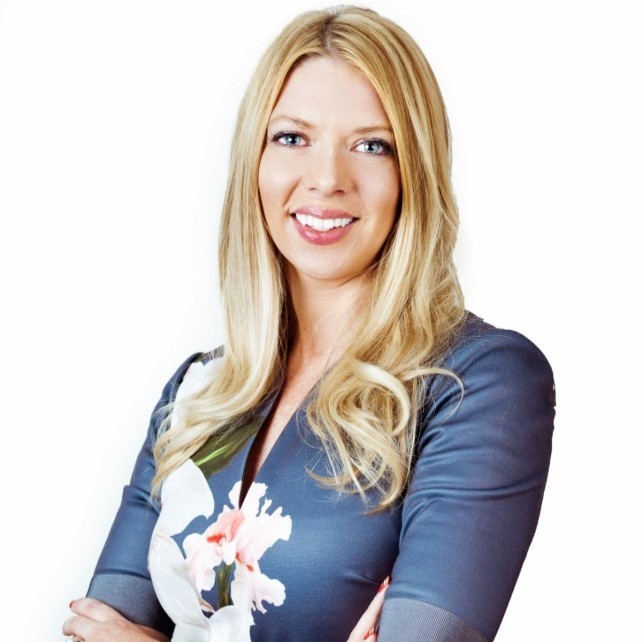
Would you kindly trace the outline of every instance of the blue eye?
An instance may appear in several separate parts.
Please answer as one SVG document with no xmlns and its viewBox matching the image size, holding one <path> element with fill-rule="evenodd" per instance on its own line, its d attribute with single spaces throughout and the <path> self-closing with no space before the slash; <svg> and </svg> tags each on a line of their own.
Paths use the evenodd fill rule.
<svg viewBox="0 0 642 642">
<path fill-rule="evenodd" d="M 292 147 L 301 146 L 305 144 L 305 140 L 302 135 L 295 132 L 278 132 L 272 136 L 271 141 L 282 145 L 288 147 Z"/>
<path fill-rule="evenodd" d="M 392 146 L 386 141 L 382 139 L 369 139 L 359 143 L 355 148 L 358 151 L 363 151 L 372 155 L 388 155 L 392 153 Z"/>
</svg>

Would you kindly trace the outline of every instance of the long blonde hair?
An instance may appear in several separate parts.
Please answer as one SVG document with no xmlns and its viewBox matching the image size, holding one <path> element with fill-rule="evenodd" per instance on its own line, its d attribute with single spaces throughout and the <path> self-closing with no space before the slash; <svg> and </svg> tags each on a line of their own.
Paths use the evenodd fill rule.
<svg viewBox="0 0 642 642">
<path fill-rule="evenodd" d="M 452 190 L 449 130 L 442 96 L 432 71 L 419 47 L 402 28 L 371 10 L 348 6 L 300 14 L 282 31 L 263 56 L 241 103 L 234 137 L 227 190 L 222 213 L 219 253 L 220 283 L 228 339 L 213 383 L 187 401 L 180 424 L 163 423 L 156 445 L 157 470 L 153 485 L 156 491 L 164 478 L 205 444 L 212 435 L 227 435 L 272 391 L 285 366 L 293 322 L 289 297 L 278 253 L 268 234 L 258 193 L 258 167 L 264 147 L 268 120 L 286 79 L 294 67 L 313 56 L 330 56 L 355 66 L 365 74 L 377 91 L 392 127 L 400 172 L 401 194 L 398 218 L 370 277 L 371 293 L 350 346 L 323 378 L 307 411 L 310 428 L 327 451 L 333 475 L 316 479 L 343 492 L 378 491 L 378 509 L 388 507 L 402 495 L 410 474 L 423 386 L 428 376 L 443 372 L 439 362 L 466 313 L 452 258 L 458 227 L 458 214 Z"/>
</svg>

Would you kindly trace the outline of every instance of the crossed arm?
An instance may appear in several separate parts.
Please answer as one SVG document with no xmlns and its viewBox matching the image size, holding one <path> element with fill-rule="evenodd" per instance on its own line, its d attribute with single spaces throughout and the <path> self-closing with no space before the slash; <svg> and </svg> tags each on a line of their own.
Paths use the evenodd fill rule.
<svg viewBox="0 0 642 642">
<path fill-rule="evenodd" d="M 430 641 L 487 642 L 494 639 L 525 557 L 537 523 L 549 465 L 554 412 L 554 385 L 549 365 L 539 350 L 519 334 L 484 327 L 460 343 L 445 366 L 459 375 L 464 385 L 464 392 L 450 379 L 437 377 L 431 385 L 412 479 L 403 503 L 399 553 L 392 572 L 392 586 L 378 594 L 350 636 L 350 642 L 366 639 L 375 642 L 377 634 L 369 634 L 380 617 L 380 642 Z M 122 630 L 128 632 L 122 640 L 167 640 L 159 630 L 169 631 L 172 623 L 153 622 L 159 608 L 150 584 L 136 589 L 144 617 L 128 611 L 130 604 L 113 601 L 123 615 L 106 605 L 87 599 L 76 600 L 71 607 L 75 615 L 65 623 L 65 631 L 89 642 L 119 642 Z M 138 489 L 148 486 L 153 464 L 148 446 L 137 465 L 139 476 L 129 488 L 128 504 L 138 504 L 140 528 L 145 529 L 145 519 L 154 519 L 148 501 Z M 126 558 L 131 528 L 119 531 L 118 519 L 109 536 Z M 166 386 L 161 404 L 170 398 L 193 357 L 188 360 Z M 102 586 L 93 594 L 97 597 L 122 594 L 121 589 Z M 144 584 L 142 568 L 138 576 L 126 581 Z M 132 621 L 147 622 L 153 629 L 135 625 Z"/>
<path fill-rule="evenodd" d="M 65 621 L 62 634 L 76 637 L 85 642 L 169 642 L 169 638 L 162 633 L 149 627 L 135 624 L 128 620 L 112 607 L 92 598 L 82 598 L 70 602 L 70 609 L 74 615 Z M 353 630 L 347 642 L 360 642 L 364 640 L 371 642 L 377 642 L 376 628 L 388 584 L 387 579 L 382 585 L 365 612 Z"/>
</svg>

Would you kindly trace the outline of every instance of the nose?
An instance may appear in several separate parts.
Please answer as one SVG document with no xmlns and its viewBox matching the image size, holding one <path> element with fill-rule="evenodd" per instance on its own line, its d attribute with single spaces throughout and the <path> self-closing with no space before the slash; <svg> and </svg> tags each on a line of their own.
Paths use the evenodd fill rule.
<svg viewBox="0 0 642 642">
<path fill-rule="evenodd" d="M 308 190 L 316 192 L 322 196 L 330 196 L 348 191 L 351 179 L 348 160 L 340 147 L 320 144 L 317 148 L 312 151 L 306 160 L 307 164 L 304 181 L 305 186 Z"/>
</svg>

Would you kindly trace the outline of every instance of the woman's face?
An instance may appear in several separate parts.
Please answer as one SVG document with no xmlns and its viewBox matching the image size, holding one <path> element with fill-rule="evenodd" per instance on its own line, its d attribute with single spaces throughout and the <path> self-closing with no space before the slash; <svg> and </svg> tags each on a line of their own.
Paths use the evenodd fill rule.
<svg viewBox="0 0 642 642">
<path fill-rule="evenodd" d="M 329 285 L 344 283 L 373 264 L 395 221 L 400 189 L 399 174 L 390 124 L 375 90 L 364 74 L 353 66 L 328 57 L 317 57 L 305 61 L 290 74 L 271 115 L 267 130 L 267 140 L 259 168 L 259 192 L 268 229 L 275 244 L 287 261 L 289 276 L 295 271 L 299 278 Z"/>
</svg>

